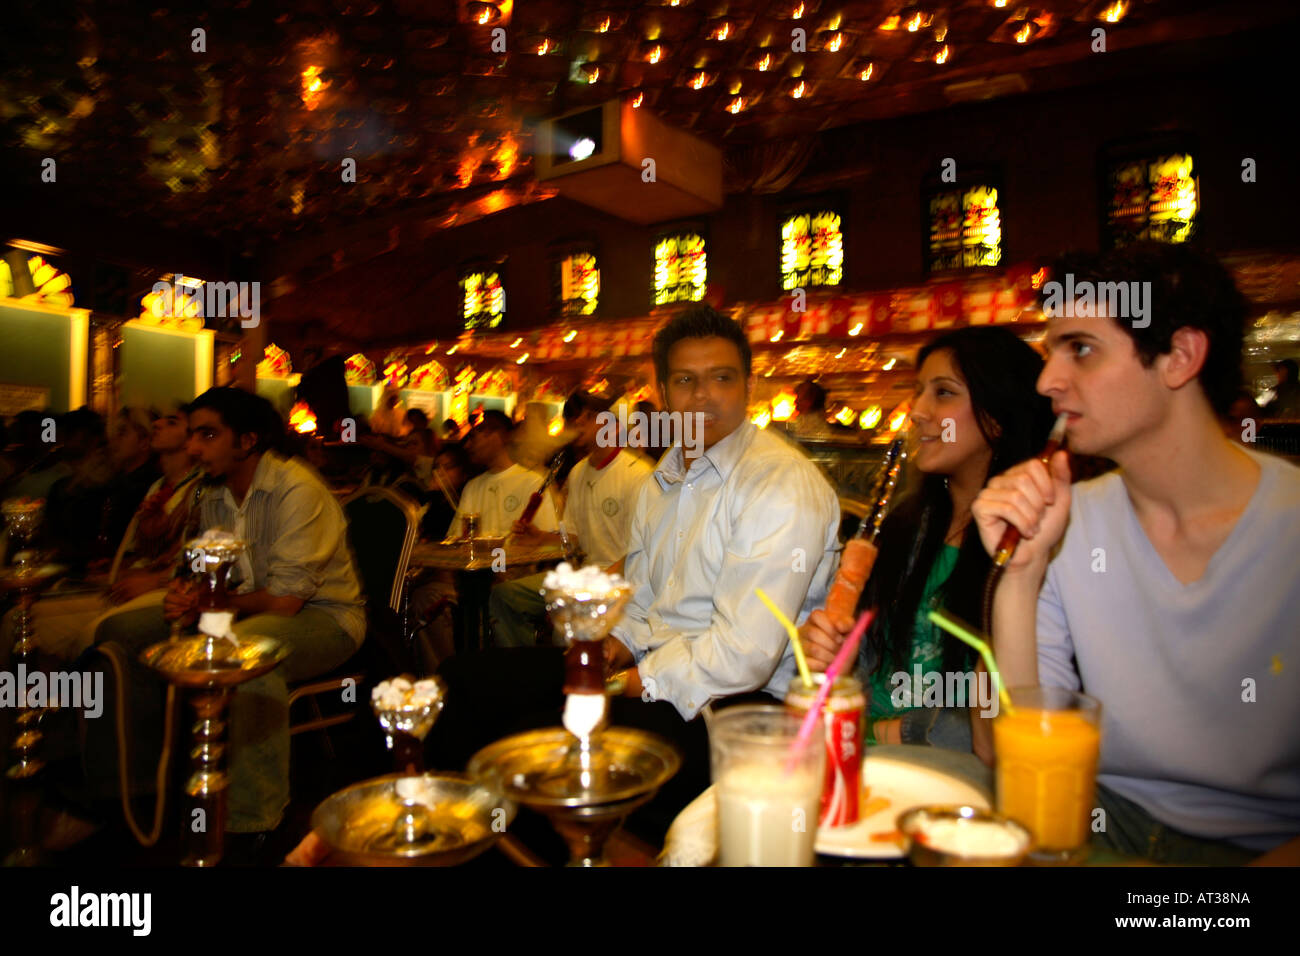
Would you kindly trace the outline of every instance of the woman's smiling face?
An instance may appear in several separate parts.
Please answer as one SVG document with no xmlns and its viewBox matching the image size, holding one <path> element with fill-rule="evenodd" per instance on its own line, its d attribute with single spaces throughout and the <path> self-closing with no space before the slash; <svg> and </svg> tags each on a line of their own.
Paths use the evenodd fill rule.
<svg viewBox="0 0 1300 956">
<path fill-rule="evenodd" d="M 912 400 L 911 421 L 917 449 L 914 460 L 917 468 L 924 473 L 951 475 L 982 458 L 986 469 L 992 458 L 992 450 L 979 427 L 967 384 L 957 367 L 949 350 L 941 349 L 928 355 L 918 372 Z"/>
</svg>

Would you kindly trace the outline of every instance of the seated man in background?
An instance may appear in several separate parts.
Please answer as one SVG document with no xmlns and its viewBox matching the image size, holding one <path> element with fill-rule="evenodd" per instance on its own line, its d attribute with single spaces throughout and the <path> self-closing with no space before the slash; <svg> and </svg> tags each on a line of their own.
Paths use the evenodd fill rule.
<svg viewBox="0 0 1300 956">
<path fill-rule="evenodd" d="M 163 474 L 148 490 L 123 541 L 106 592 L 60 596 L 55 590 L 35 602 L 33 606 L 37 651 L 65 660 L 74 660 L 90 645 L 97 620 L 106 613 L 160 603 L 175 569 L 186 528 L 197 528 L 197 486 L 200 474 L 188 450 L 187 414 L 177 407 L 153 422 L 150 448 L 157 455 Z M 0 667 L 6 666 L 13 643 L 12 614 L 6 615 L 0 637 Z"/>
<path fill-rule="evenodd" d="M 574 453 L 580 457 L 569 474 L 564 520 L 571 545 L 585 553 L 585 562 L 606 569 L 621 565 L 627 548 L 629 526 L 640 489 L 654 467 L 633 449 L 598 446 L 599 416 L 610 410 L 613 400 L 578 389 L 566 401 L 562 413 L 567 429 L 573 432 Z M 489 606 L 495 644 L 502 647 L 534 646 L 538 627 L 546 623 L 545 604 L 540 592 L 545 572 L 498 584 L 492 589 Z M 548 534 L 516 522 L 514 539 L 523 542 L 561 541 L 558 534 Z"/>
<path fill-rule="evenodd" d="M 189 448 L 219 487 L 209 489 L 201 501 L 201 528 L 229 530 L 248 543 L 248 551 L 232 576 L 231 606 L 238 613 L 234 633 L 268 637 L 290 646 L 290 656 L 269 675 L 239 686 L 231 706 L 229 829 L 233 832 L 259 832 L 276 828 L 288 802 L 289 740 L 286 684 L 313 677 L 339 666 L 356 652 L 365 637 L 364 604 L 349 545 L 345 516 L 334 496 L 314 472 L 296 460 L 282 458 L 274 449 L 283 436 L 283 423 L 266 400 L 233 387 L 217 387 L 198 397 L 189 407 Z M 142 649 L 167 637 L 171 620 L 191 629 L 197 618 L 197 591 L 175 580 L 162 606 L 111 615 L 99 623 L 96 644 L 111 642 L 123 648 L 131 664 L 129 681 L 134 721 L 138 729 L 159 731 L 162 719 L 160 682 L 134 661 Z M 88 723 L 87 760 L 91 779 L 115 778 L 115 750 L 102 735 L 112 733 L 112 721 Z"/>
<path fill-rule="evenodd" d="M 503 412 L 488 409 L 465 439 L 465 449 L 472 464 L 487 469 L 484 473 L 468 481 L 462 492 L 455 515 L 447 529 L 446 538 L 459 539 L 463 531 L 462 519 L 468 514 L 479 514 L 479 537 L 503 537 L 509 534 L 531 495 L 541 486 L 542 476 L 519 465 L 512 459 L 508 447 L 513 428 L 511 421 Z M 548 493 L 534 519 L 535 526 L 542 531 L 555 531 L 557 527 L 556 511 Z"/>
<path fill-rule="evenodd" d="M 435 672 L 440 663 L 454 652 L 453 626 L 450 611 L 457 597 L 454 572 L 444 569 L 425 568 L 420 571 L 417 582 L 410 585 L 410 601 L 408 610 L 415 635 L 415 650 L 423 673 Z M 434 541 L 441 540 L 456 511 L 460 496 L 470 474 L 470 464 L 460 443 L 446 442 L 438 451 L 425 495 L 427 507 L 421 521 L 421 538 Z"/>
<path fill-rule="evenodd" d="M 1245 301 L 1217 260 L 1182 245 L 1135 243 L 1113 253 L 1066 258 L 1052 274 L 1068 288 L 1149 288 L 1143 321 L 1081 305 L 1048 308 L 1047 361 L 1037 386 L 1068 419 L 1068 448 L 1116 461 L 1118 471 L 1071 486 L 1069 458 L 1059 451 L 1047 467 L 1033 458 L 992 479 L 971 507 L 986 549 L 992 554 L 1008 524 L 1024 535 L 997 589 L 992 620 L 996 657 L 1006 685 L 1062 687 L 1100 700 L 1102 729 L 1095 804 L 1104 811 L 1104 825 L 1092 837 L 1114 850 L 1170 863 L 1233 864 L 1272 849 L 1300 863 L 1300 670 L 1295 664 L 1300 603 L 1300 469 L 1277 457 L 1255 451 L 1224 436 L 1220 423 L 1239 386 Z M 975 721 L 975 751 L 989 761 L 995 757 L 989 719 Z"/>
<path fill-rule="evenodd" d="M 48 467 L 42 469 L 42 474 L 59 474 L 46 491 L 45 532 L 47 539 L 57 552 L 60 563 L 66 564 L 76 576 L 89 571 L 100 573 L 106 570 L 112 555 L 107 538 L 107 528 L 104 521 L 109 483 L 114 476 L 114 463 L 108 447 L 106 428 L 102 416 L 84 407 L 61 416 L 57 423 L 58 448 Z M 38 475 L 29 475 L 28 482 L 36 480 Z M 89 568 L 92 562 L 99 562 L 95 568 Z"/>
</svg>

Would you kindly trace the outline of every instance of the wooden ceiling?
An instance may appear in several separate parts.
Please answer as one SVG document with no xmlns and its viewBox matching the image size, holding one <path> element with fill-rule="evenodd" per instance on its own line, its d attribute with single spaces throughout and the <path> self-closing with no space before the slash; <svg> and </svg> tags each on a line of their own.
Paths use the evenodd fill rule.
<svg viewBox="0 0 1300 956">
<path fill-rule="evenodd" d="M 51 208 L 145 220 L 221 239 L 267 240 L 320 231 L 411 207 L 456 210 L 505 188 L 508 202 L 530 201 L 532 123 L 569 109 L 623 95 L 738 155 L 748 146 L 856 122 L 941 108 L 956 102 L 1087 82 L 1105 67 L 1093 50 L 1095 28 L 1103 27 L 1109 52 L 1217 38 L 1294 15 L 1292 4 L 1231 0 L 1132 0 L 1119 23 L 1100 21 L 1108 2 L 1041 0 L 1035 4 L 973 0 L 910 4 L 887 0 L 782 0 L 667 0 L 644 2 L 413 0 L 210 0 L 201 11 L 122 0 L 46 1 L 6 6 L 0 59 L 0 171 L 21 191 L 47 190 Z M 57 190 L 39 179 L 47 159 L 57 162 Z M 343 182 L 343 162 L 356 160 L 356 184 Z"/>
</svg>

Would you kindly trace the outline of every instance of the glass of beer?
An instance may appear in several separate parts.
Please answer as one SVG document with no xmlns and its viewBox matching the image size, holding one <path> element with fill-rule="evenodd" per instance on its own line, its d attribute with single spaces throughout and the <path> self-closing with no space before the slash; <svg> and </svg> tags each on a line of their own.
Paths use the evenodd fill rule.
<svg viewBox="0 0 1300 956">
<path fill-rule="evenodd" d="M 719 863 L 723 866 L 812 866 L 826 751 L 819 733 L 791 764 L 791 749 L 802 721 L 781 705 L 741 705 L 717 712 L 710 728 L 711 766 L 717 794 L 719 846 Z"/>
<path fill-rule="evenodd" d="M 1060 688 L 1039 687 L 1009 689 L 1013 712 L 1003 708 L 994 721 L 997 803 L 998 812 L 1026 826 L 1033 835 L 1035 846 L 1029 858 L 1036 863 L 1075 864 L 1086 858 L 1100 741 L 1101 704 L 1093 698 Z"/>
</svg>

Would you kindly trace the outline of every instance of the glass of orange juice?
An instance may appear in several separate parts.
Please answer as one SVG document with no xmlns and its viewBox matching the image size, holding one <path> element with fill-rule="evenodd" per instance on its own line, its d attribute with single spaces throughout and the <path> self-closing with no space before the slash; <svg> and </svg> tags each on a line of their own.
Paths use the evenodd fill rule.
<svg viewBox="0 0 1300 956">
<path fill-rule="evenodd" d="M 1058 687 L 1010 688 L 1011 710 L 1004 707 L 994 721 L 997 810 L 1027 827 L 1034 836 L 1035 847 L 1029 858 L 1034 862 L 1064 864 L 1081 862 L 1086 856 L 1099 750 L 1101 705 L 1096 699 Z"/>
</svg>

